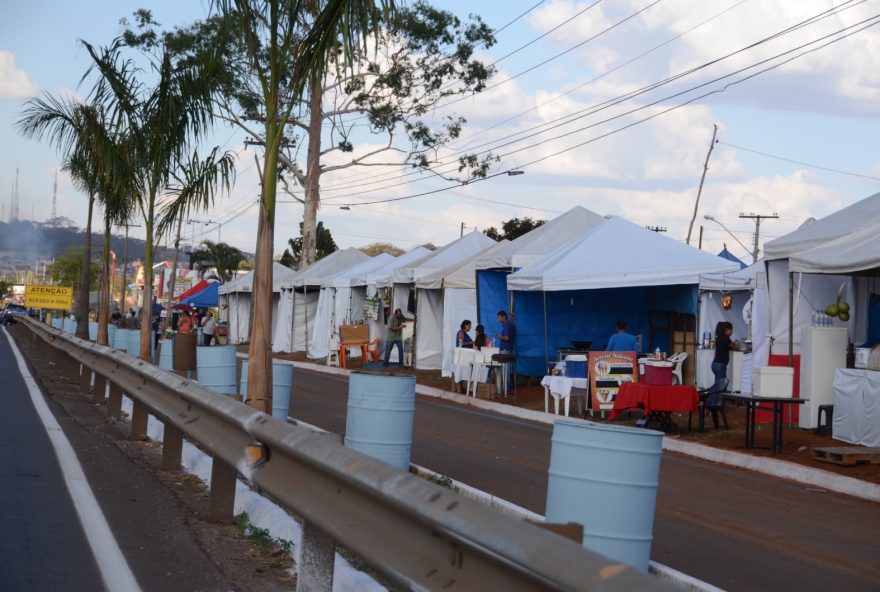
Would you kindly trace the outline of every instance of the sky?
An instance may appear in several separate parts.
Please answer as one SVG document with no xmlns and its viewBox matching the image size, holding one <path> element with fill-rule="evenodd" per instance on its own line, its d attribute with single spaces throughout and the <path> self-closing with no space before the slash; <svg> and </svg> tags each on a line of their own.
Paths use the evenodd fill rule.
<svg viewBox="0 0 880 592">
<path fill-rule="evenodd" d="M 819 218 L 880 191 L 880 162 L 876 138 L 880 136 L 880 26 L 880 2 L 859 0 L 727 0 L 709 3 L 696 0 L 601 0 L 592 2 L 517 0 L 478 3 L 448 0 L 434 4 L 465 19 L 478 5 L 480 18 L 498 31 L 496 45 L 479 49 L 479 56 L 497 69 L 485 92 L 439 106 L 425 116 L 429 124 L 452 114 L 467 118 L 460 138 L 438 157 L 448 171 L 457 154 L 489 151 L 498 158 L 487 180 L 461 185 L 434 175 L 413 175 L 397 167 L 348 168 L 322 176 L 322 205 L 318 216 L 342 248 L 387 241 L 406 250 L 427 242 L 442 246 L 474 228 L 482 230 L 517 216 L 548 220 L 578 204 L 603 215 L 618 215 L 645 226 L 662 227 L 673 240 L 686 241 L 714 125 L 718 127 L 690 241 L 697 246 L 702 225 L 704 249 L 717 253 L 724 245 L 745 262 L 752 259 L 755 222 L 739 214 L 779 215 L 761 222 L 760 243 L 794 230 L 809 217 Z M 126 0 L 61 3 L 37 0 L 7 5 L 0 29 L 0 198 L 6 220 L 18 170 L 19 218 L 43 221 L 52 214 L 53 177 L 63 158 L 50 146 L 21 136 L 16 127 L 24 101 L 41 93 L 73 97 L 85 96 L 89 88 L 78 85 L 89 64 L 79 40 L 108 45 L 122 30 L 118 21 L 146 3 Z M 256 234 L 256 197 L 260 191 L 253 146 L 244 146 L 245 133 L 217 123 L 211 143 L 237 154 L 238 176 L 234 191 L 184 226 L 184 241 L 223 240 L 252 253 Z M 209 3 L 150 1 L 155 19 L 168 29 L 206 16 Z M 63 173 L 58 173 L 57 212 L 84 227 L 86 199 Z M 278 257 L 302 220 L 302 205 L 280 194 L 275 250 Z M 355 136 L 355 157 L 381 145 L 386 139 L 362 133 Z M 330 155 L 327 164 L 339 164 L 338 156 Z"/>
</svg>

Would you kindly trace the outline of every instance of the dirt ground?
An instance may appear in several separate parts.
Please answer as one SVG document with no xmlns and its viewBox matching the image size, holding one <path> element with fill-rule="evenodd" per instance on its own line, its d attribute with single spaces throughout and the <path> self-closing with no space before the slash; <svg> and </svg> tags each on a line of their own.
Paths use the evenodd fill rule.
<svg viewBox="0 0 880 592">
<path fill-rule="evenodd" d="M 783 429 L 783 450 L 781 454 L 772 453 L 770 449 L 772 435 L 771 424 L 759 424 L 756 429 L 755 448 L 746 448 L 744 443 L 745 421 L 745 406 L 728 404 L 726 407 L 729 429 L 712 429 L 711 418 L 706 418 L 707 430 L 702 433 L 697 430 L 698 417 L 693 417 L 693 431 L 688 431 L 688 413 L 674 413 L 673 418 L 677 427 L 673 435 L 683 440 L 752 455 L 768 457 L 795 463 L 873 483 L 880 484 L 880 464 L 862 464 L 854 466 L 843 466 L 813 459 L 812 448 L 831 447 L 849 447 L 854 445 L 817 434 L 811 430 L 800 430 L 796 424 L 792 427 L 785 425 Z M 540 411 L 544 409 L 544 390 L 533 378 L 532 385 L 521 378 L 517 388 L 516 398 L 491 397 L 494 402 Z M 441 377 L 440 371 L 416 370 L 391 366 L 389 372 L 414 374 L 419 384 L 452 391 L 451 379 Z M 634 425 L 641 415 L 637 412 L 625 412 L 615 423 L 626 425 Z M 303 353 L 291 354 L 275 354 L 278 358 L 315 363 Z M 348 368 L 353 370 L 362 368 L 360 358 L 351 358 L 348 362 Z M 597 415 L 585 419 L 610 424 L 608 419 Z"/>
</svg>

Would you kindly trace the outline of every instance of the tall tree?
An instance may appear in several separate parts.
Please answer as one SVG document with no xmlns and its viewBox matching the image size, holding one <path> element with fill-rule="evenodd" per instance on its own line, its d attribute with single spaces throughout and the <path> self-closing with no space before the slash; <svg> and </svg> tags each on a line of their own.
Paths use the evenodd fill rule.
<svg viewBox="0 0 880 592">
<path fill-rule="evenodd" d="M 382 253 L 387 253 L 396 257 L 405 253 L 406 251 L 389 243 L 381 242 L 375 242 L 360 248 L 361 251 L 370 256 L 373 257 Z"/>
<path fill-rule="evenodd" d="M 288 240 L 289 248 L 285 250 L 280 260 L 281 264 L 298 269 L 304 266 L 303 256 L 303 223 L 300 223 L 300 236 Z M 323 226 L 323 222 L 317 222 L 317 228 L 316 253 L 315 262 L 338 250 L 338 246 L 332 237 L 330 230 Z"/>
<path fill-rule="evenodd" d="M 534 220 L 528 216 L 523 218 L 513 218 L 502 223 L 502 229 L 500 233 L 496 227 L 490 227 L 484 231 L 487 236 L 497 241 L 505 240 L 513 240 L 546 223 L 546 220 Z"/>
<path fill-rule="evenodd" d="M 202 277 L 213 275 L 223 283 L 227 283 L 233 279 L 235 273 L 244 259 L 244 255 L 239 249 L 223 242 L 213 242 L 209 240 L 203 240 L 202 247 L 193 252 L 192 257 L 193 265 L 198 265 L 203 270 Z"/>
</svg>

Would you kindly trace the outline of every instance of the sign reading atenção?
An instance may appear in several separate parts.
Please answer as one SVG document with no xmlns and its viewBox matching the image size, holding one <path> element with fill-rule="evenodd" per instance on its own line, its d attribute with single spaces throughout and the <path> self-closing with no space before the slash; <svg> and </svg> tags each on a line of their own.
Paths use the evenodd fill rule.
<svg viewBox="0 0 880 592">
<path fill-rule="evenodd" d="M 61 286 L 27 285 L 25 288 L 25 306 L 29 308 L 65 310 L 71 310 L 72 306 L 73 288 Z"/>
</svg>

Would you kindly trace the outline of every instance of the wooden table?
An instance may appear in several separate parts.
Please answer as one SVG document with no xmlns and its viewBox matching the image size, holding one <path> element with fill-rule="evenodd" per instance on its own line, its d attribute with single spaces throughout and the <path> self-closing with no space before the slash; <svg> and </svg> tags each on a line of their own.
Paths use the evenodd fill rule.
<svg viewBox="0 0 880 592">
<path fill-rule="evenodd" d="M 617 418 L 622 411 L 630 409 L 642 409 L 647 419 L 646 425 L 655 421 L 663 431 L 672 430 L 674 424 L 669 413 L 676 412 L 698 413 L 699 394 L 695 387 L 687 385 L 651 385 L 643 383 L 622 383 L 618 392 L 610 416 L 611 421 Z"/>
</svg>

